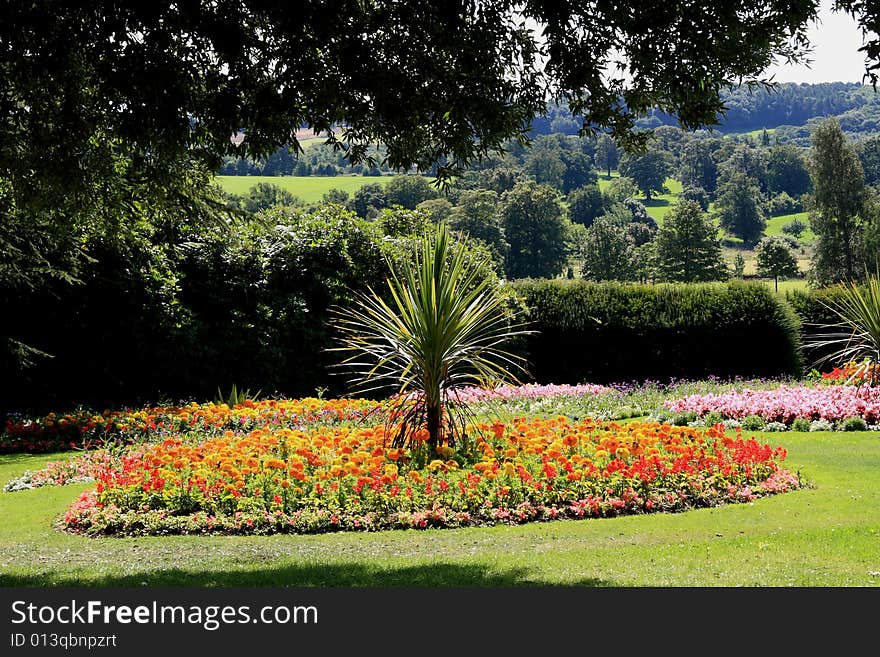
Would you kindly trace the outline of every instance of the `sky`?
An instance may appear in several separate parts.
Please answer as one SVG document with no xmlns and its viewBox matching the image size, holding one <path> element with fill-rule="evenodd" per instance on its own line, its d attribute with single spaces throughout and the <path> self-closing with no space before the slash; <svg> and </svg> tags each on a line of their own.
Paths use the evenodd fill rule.
<svg viewBox="0 0 880 657">
<path fill-rule="evenodd" d="M 831 0 L 822 0 L 819 16 L 820 22 L 812 25 L 809 30 L 809 38 L 814 47 L 811 57 L 813 61 L 809 69 L 805 66 L 777 65 L 768 69 L 767 74 L 774 74 L 777 82 L 815 83 L 836 81 L 851 82 L 861 82 L 865 69 L 864 54 L 857 51 L 862 44 L 862 35 L 855 20 L 847 14 L 831 12 Z"/>
</svg>

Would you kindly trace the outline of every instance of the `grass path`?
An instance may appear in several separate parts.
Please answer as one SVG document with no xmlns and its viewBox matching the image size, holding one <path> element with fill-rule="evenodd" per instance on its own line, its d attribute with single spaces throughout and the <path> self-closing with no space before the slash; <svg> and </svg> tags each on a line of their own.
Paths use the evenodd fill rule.
<svg viewBox="0 0 880 657">
<path fill-rule="evenodd" d="M 744 504 L 688 512 L 468 529 L 261 537 L 166 537 L 89 539 L 57 532 L 50 525 L 88 484 L 0 494 L 0 586 L 120 586 L 161 585 L 216 586 L 476 586 L 539 585 L 637 587 L 642 586 L 880 586 L 880 437 L 875 433 L 787 433 L 756 434 L 763 441 L 789 448 L 787 466 L 804 474 L 816 487 Z M 40 465 L 54 457 L 8 456 L 0 458 L 0 482 Z"/>
</svg>

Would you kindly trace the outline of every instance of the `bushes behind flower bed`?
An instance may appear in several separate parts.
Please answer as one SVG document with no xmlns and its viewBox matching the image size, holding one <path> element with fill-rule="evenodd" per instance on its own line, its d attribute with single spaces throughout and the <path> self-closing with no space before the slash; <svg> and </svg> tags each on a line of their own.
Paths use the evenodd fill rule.
<svg viewBox="0 0 880 657">
<path fill-rule="evenodd" d="M 537 380 L 573 383 L 582 381 L 603 382 L 659 378 L 754 377 L 801 376 L 803 364 L 800 348 L 800 321 L 790 306 L 761 284 L 737 282 L 723 284 L 659 285 L 628 285 L 570 280 L 525 280 L 512 284 L 530 310 L 533 327 L 539 331 L 520 343 L 531 363 L 531 371 Z"/>
</svg>

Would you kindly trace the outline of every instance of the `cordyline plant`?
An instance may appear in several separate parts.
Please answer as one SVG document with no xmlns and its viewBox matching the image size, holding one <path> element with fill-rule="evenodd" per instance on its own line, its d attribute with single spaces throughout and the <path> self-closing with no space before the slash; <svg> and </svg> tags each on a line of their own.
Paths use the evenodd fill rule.
<svg viewBox="0 0 880 657">
<path fill-rule="evenodd" d="M 858 381 L 872 385 L 880 384 L 880 275 L 867 275 L 867 281 L 863 287 L 853 281 L 842 285 L 842 294 L 822 303 L 836 314 L 839 319 L 838 323 L 822 324 L 825 332 L 818 334 L 810 340 L 807 346 L 813 348 L 837 348 L 816 361 L 816 366 L 829 362 L 841 364 L 854 363 L 855 367 L 851 368 L 851 374 L 846 382 Z"/>
<path fill-rule="evenodd" d="M 396 266 L 389 260 L 391 276 L 386 280 L 391 302 L 386 301 L 371 288 L 357 296 L 358 306 L 334 310 L 335 327 L 340 331 L 342 345 L 333 350 L 352 352 L 341 364 L 354 374 L 356 392 L 363 394 L 378 390 L 391 391 L 392 405 L 389 428 L 393 447 L 402 447 L 424 438 L 431 449 L 452 444 L 464 434 L 469 417 L 465 406 L 456 400 L 456 390 L 470 386 L 492 386 L 501 383 L 520 383 L 511 371 L 524 371 L 525 360 L 502 347 L 511 337 L 528 333 L 523 324 L 511 322 L 506 306 L 506 299 L 496 280 L 472 258 L 468 258 L 469 244 L 464 238 L 454 239 L 446 225 L 442 223 L 420 237 L 413 259 Z"/>
</svg>

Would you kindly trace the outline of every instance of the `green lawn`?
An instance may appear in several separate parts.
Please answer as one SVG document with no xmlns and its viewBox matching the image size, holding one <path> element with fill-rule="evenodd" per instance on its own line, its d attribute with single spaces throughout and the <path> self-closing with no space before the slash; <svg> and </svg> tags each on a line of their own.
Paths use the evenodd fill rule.
<svg viewBox="0 0 880 657">
<path fill-rule="evenodd" d="M 768 235 L 784 235 L 781 227 L 797 218 L 808 226 L 808 227 L 800 236 L 799 241 L 805 244 L 812 242 L 815 238 L 815 234 L 809 229 L 809 225 L 808 212 L 802 212 L 791 214 L 768 218 L 765 233 Z"/>
<path fill-rule="evenodd" d="M 653 196 L 650 203 L 643 197 L 637 197 L 638 200 L 645 204 L 648 214 L 653 218 L 661 225 L 664 217 L 676 200 L 682 190 L 682 186 L 681 182 L 673 178 L 667 178 L 665 184 L 669 192 L 665 194 Z M 604 173 L 600 173 L 598 183 L 599 189 L 605 192 L 613 179 L 619 177 L 618 171 L 613 171 L 610 179 Z"/>
<path fill-rule="evenodd" d="M 386 184 L 391 177 L 348 176 L 217 176 L 215 179 L 226 192 L 242 195 L 259 182 L 267 182 L 281 187 L 308 203 L 312 203 L 320 201 L 325 193 L 334 188 L 348 192 L 350 196 L 365 184 L 374 183 Z"/>
<path fill-rule="evenodd" d="M 169 537 L 88 539 L 57 532 L 50 525 L 88 484 L 0 494 L 0 586 L 126 586 L 155 585 L 234 586 L 480 586 L 543 585 L 635 587 L 752 586 L 879 586 L 880 577 L 880 433 L 796 433 L 755 434 L 763 441 L 789 449 L 787 465 L 811 481 L 815 487 L 743 504 L 688 512 L 481 528 L 268 537 Z M 0 481 L 4 482 L 28 468 L 35 469 L 53 457 L 0 456 Z"/>
<path fill-rule="evenodd" d="M 681 182 L 673 178 L 667 178 L 665 185 L 669 191 L 665 194 L 653 196 L 649 203 L 644 197 L 638 199 L 645 205 L 648 213 L 661 226 L 665 216 L 677 199 L 682 190 L 682 186 Z"/>
</svg>

